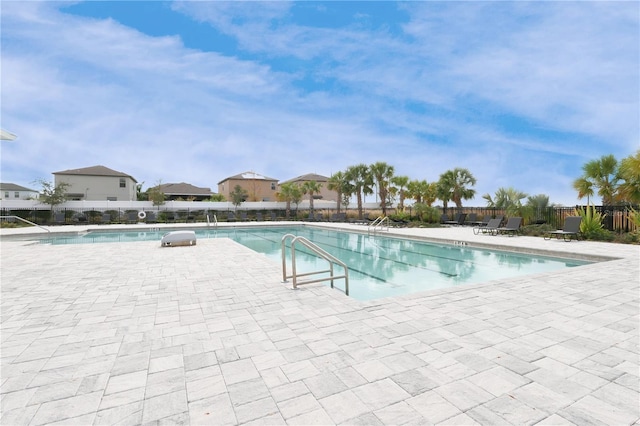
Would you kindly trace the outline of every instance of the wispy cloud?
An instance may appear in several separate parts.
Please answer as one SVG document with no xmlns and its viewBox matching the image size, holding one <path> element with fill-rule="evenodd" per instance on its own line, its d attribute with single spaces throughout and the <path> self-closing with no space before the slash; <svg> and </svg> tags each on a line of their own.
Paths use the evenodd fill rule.
<svg viewBox="0 0 640 426">
<path fill-rule="evenodd" d="M 2 145 L 2 180 L 25 184 L 58 170 L 102 164 L 126 172 L 149 185 L 158 180 L 214 187 L 220 179 L 250 169 L 283 180 L 308 172 L 328 174 L 360 162 L 386 161 L 411 178 L 434 180 L 449 167 L 468 167 L 478 179 L 478 195 L 509 185 L 531 193 L 546 192 L 555 201 L 572 203 L 575 196 L 569 184 L 585 161 L 610 152 L 622 159 L 639 145 L 638 20 L 637 3 L 416 2 L 384 3 L 393 17 L 384 20 L 352 3 L 354 9 L 342 10 L 341 23 L 331 27 L 329 17 L 341 3 L 235 2 L 174 2 L 171 10 L 238 42 L 233 54 L 186 46 L 180 32 L 159 37 L 149 35 L 112 19 L 87 18 L 67 13 L 57 3 L 3 2 L 2 99 L 2 127 L 19 134 L 19 142 Z M 303 13 L 316 15 L 323 24 L 300 18 Z"/>
</svg>

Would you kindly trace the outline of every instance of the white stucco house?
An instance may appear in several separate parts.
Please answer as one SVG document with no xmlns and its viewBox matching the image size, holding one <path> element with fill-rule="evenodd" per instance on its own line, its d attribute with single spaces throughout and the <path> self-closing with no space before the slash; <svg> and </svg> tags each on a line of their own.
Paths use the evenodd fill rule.
<svg viewBox="0 0 640 426">
<path fill-rule="evenodd" d="M 16 184 L 10 183 L 0 183 L 0 199 L 7 200 L 22 200 L 37 199 L 39 196 L 39 192 L 36 190 L 27 188 Z"/>
<path fill-rule="evenodd" d="M 90 167 L 66 170 L 53 173 L 54 177 L 54 185 L 56 186 L 63 182 L 69 184 L 66 190 L 69 200 L 129 201 L 136 201 L 137 197 L 136 187 L 137 183 L 136 179 L 128 174 L 110 169 L 104 166 L 99 165 Z"/>
</svg>

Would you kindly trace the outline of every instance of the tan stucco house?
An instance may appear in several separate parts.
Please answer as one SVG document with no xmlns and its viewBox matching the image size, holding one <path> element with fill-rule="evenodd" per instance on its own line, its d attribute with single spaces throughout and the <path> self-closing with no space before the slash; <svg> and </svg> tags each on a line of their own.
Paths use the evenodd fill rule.
<svg viewBox="0 0 640 426">
<path fill-rule="evenodd" d="M 137 181 L 131 176 L 125 173 L 113 170 L 99 164 L 98 166 L 54 172 L 54 185 L 58 185 L 63 182 L 70 184 L 67 188 L 67 197 L 72 200 L 127 201 L 135 201 L 137 198 L 136 187 Z"/>
<path fill-rule="evenodd" d="M 279 183 L 279 186 L 285 183 L 292 183 L 297 184 L 301 186 L 308 181 L 314 181 L 321 185 L 320 192 L 314 195 L 314 199 L 320 199 L 326 201 L 337 201 L 338 196 L 336 191 L 330 190 L 328 188 L 328 182 L 329 178 L 318 174 L 310 173 L 312 174 L 307 174 Z"/>
<path fill-rule="evenodd" d="M 237 184 L 247 192 L 247 197 L 246 201 L 276 201 L 277 184 L 278 180 L 273 178 L 267 177 L 257 173 L 250 171 L 226 178 L 218 183 L 218 193 L 222 194 L 227 200 L 231 200 L 231 194 Z"/>
</svg>

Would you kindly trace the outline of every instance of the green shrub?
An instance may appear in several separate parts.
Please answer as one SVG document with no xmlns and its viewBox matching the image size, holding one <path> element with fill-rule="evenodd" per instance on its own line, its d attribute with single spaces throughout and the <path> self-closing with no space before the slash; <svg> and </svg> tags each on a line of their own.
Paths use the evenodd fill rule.
<svg viewBox="0 0 640 426">
<path fill-rule="evenodd" d="M 600 238 L 605 236 L 602 221 L 602 219 L 606 216 L 596 211 L 594 206 L 589 205 L 584 208 L 580 207 L 576 209 L 576 214 L 583 218 L 580 224 L 580 232 L 582 233 L 583 237 L 587 239 L 600 240 Z M 605 241 L 609 241 L 609 239 L 605 239 Z"/>
<path fill-rule="evenodd" d="M 423 203 L 414 203 L 413 209 L 416 215 L 419 219 L 421 221 L 429 223 L 439 223 L 441 214 L 439 209 L 435 207 L 427 205 Z"/>
</svg>

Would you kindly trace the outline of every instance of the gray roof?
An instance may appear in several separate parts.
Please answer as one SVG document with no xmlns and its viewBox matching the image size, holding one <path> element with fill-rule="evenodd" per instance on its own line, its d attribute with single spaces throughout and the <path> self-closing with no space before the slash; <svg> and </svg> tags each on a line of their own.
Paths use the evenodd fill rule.
<svg viewBox="0 0 640 426">
<path fill-rule="evenodd" d="M 329 178 L 325 176 L 313 173 L 309 173 L 311 174 L 307 174 L 299 176 L 281 183 L 286 183 L 303 182 L 310 181 L 323 182 L 327 182 Z"/>
<path fill-rule="evenodd" d="M 279 180 L 273 178 L 267 177 L 258 173 L 249 171 L 243 173 L 226 178 L 217 183 L 220 184 L 228 180 L 258 180 L 273 181 L 277 182 Z"/>
<path fill-rule="evenodd" d="M 104 166 L 98 165 L 97 166 L 75 169 L 71 169 L 63 171 L 55 172 L 52 174 L 57 175 L 68 175 L 91 176 L 101 176 L 122 177 L 126 177 L 130 178 L 137 183 L 137 180 L 130 175 L 125 173 L 110 169 Z"/>
<path fill-rule="evenodd" d="M 16 184 L 10 183 L 0 183 L 0 190 L 5 191 L 25 191 L 34 192 L 38 193 L 40 191 L 36 190 L 27 188 Z"/>
<path fill-rule="evenodd" d="M 188 195 L 209 196 L 213 194 L 212 190 L 207 187 L 197 187 L 193 185 L 186 183 L 182 182 L 180 183 L 171 183 L 161 184 L 159 189 L 166 195 Z"/>
</svg>

